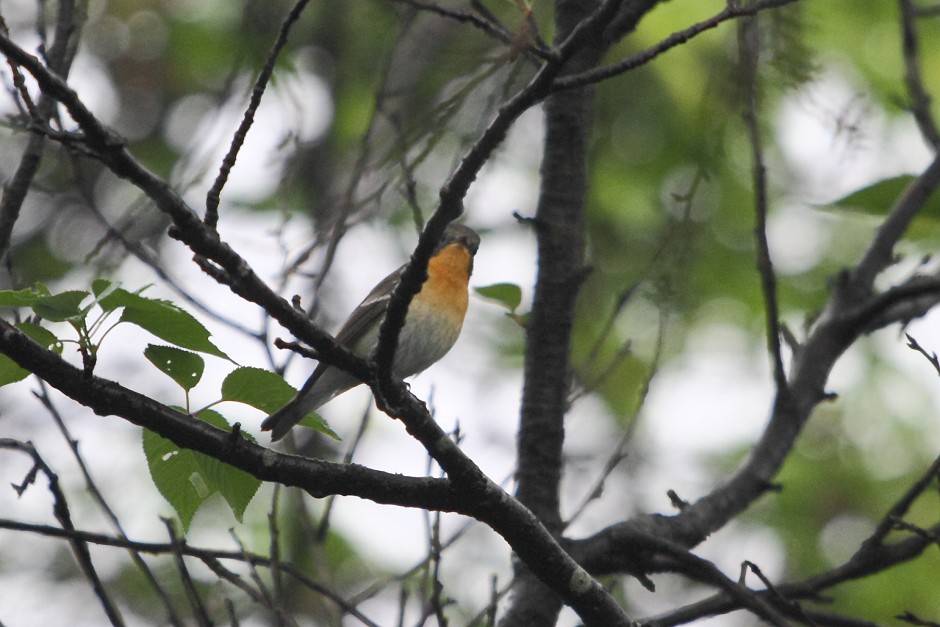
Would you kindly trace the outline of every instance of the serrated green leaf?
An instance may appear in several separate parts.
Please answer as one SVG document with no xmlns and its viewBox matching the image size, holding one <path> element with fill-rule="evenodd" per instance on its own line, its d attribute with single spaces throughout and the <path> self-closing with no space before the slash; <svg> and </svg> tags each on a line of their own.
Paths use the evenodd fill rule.
<svg viewBox="0 0 940 627">
<path fill-rule="evenodd" d="M 267 370 L 251 367 L 241 367 L 234 370 L 226 376 L 221 387 L 222 396 L 223 400 L 243 403 L 267 413 L 271 413 L 285 404 L 296 394 L 296 390 L 277 374 Z"/>
<path fill-rule="evenodd" d="M 341 441 L 342 439 L 336 432 L 332 430 L 324 418 L 315 412 L 310 412 L 302 419 L 297 423 L 298 425 L 315 430 L 328 436 L 337 441 Z"/>
<path fill-rule="evenodd" d="M 144 428 L 142 435 L 142 445 L 152 479 L 158 490 L 174 509 L 183 526 L 184 530 L 188 529 L 190 523 L 195 513 L 208 496 L 200 491 L 190 478 L 194 474 L 198 474 L 200 470 L 195 460 L 196 453 L 178 447 L 172 442 Z"/>
<path fill-rule="evenodd" d="M 269 414 L 281 407 L 294 397 L 297 391 L 279 376 L 271 371 L 249 367 L 241 367 L 231 372 L 222 383 L 222 394 L 223 400 L 243 403 Z M 311 412 L 299 424 L 325 434 L 337 440 L 342 439 L 329 426 L 327 422 L 318 414 Z"/>
<path fill-rule="evenodd" d="M 33 341 L 47 348 L 52 348 L 53 352 L 62 353 L 62 342 L 53 332 L 46 328 L 32 322 L 21 322 L 15 326 Z"/>
<path fill-rule="evenodd" d="M 227 355 L 211 343 L 209 331 L 189 313 L 168 302 L 154 299 L 142 299 L 134 304 L 125 304 L 120 321 L 134 324 L 148 331 L 161 339 L 179 347 L 228 359 Z"/>
<path fill-rule="evenodd" d="M 498 283 L 496 284 L 475 288 L 476 292 L 483 297 L 500 303 L 504 306 L 511 312 L 515 312 L 516 308 L 520 305 L 522 298 L 522 290 L 518 285 L 510 283 Z"/>
<path fill-rule="evenodd" d="M 107 300 L 110 295 L 119 288 L 119 284 L 103 278 L 96 278 L 91 283 L 92 292 L 99 303 L 103 300 Z M 102 306 L 105 311 L 110 311 L 113 309 L 107 309 Z"/>
<path fill-rule="evenodd" d="M 210 490 L 220 493 L 232 510 L 237 520 L 241 523 L 245 510 L 261 484 L 260 480 L 243 471 L 205 455 L 195 453 L 196 459 L 202 471 L 202 476 Z M 222 415 L 212 410 L 204 410 L 197 415 L 198 419 L 230 432 L 231 427 Z M 250 441 L 255 442 L 254 438 L 249 434 L 242 432 L 241 436 Z"/>
<path fill-rule="evenodd" d="M 226 501 L 238 521 L 242 520 L 245 510 L 262 482 L 244 472 L 198 452 L 180 448 L 170 441 L 144 428 L 142 438 L 143 448 L 154 484 L 176 512 L 185 530 L 189 527 L 193 517 L 203 503 L 214 494 L 219 493 Z M 209 410 L 199 413 L 198 418 L 227 431 L 232 430 L 227 421 L 217 412 Z M 241 437 L 254 441 L 250 434 L 242 433 Z"/>
<path fill-rule="evenodd" d="M 205 363 L 202 357 L 192 352 L 169 346 L 162 346 L 149 344 L 144 352 L 144 356 L 160 370 L 169 376 L 184 389 L 189 391 L 200 381 L 204 371 Z"/>
<path fill-rule="evenodd" d="M 119 287 L 104 279 L 96 279 L 92 284 L 92 289 L 102 309 L 106 311 L 112 311 L 118 308 L 125 307 L 132 307 L 147 308 L 153 303 L 158 303 L 172 305 L 169 301 L 144 297 L 138 293 L 133 293 Z"/>
<path fill-rule="evenodd" d="M 92 281 L 92 291 L 96 298 L 101 298 L 102 294 L 116 284 L 108 279 L 98 277 Z"/>
<path fill-rule="evenodd" d="M 132 293 L 104 279 L 97 279 L 92 286 L 97 297 L 99 306 L 105 311 L 109 312 L 123 307 L 121 321 L 137 325 L 158 337 L 178 347 L 229 359 L 227 355 L 211 343 L 209 331 L 193 316 L 170 301 L 142 296 L 140 293 Z"/>
<path fill-rule="evenodd" d="M 72 290 L 39 298 L 31 305 L 34 312 L 43 319 L 58 322 L 73 321 L 83 319 L 87 312 L 87 307 L 82 309 L 81 304 L 89 295 L 88 291 Z"/>
</svg>

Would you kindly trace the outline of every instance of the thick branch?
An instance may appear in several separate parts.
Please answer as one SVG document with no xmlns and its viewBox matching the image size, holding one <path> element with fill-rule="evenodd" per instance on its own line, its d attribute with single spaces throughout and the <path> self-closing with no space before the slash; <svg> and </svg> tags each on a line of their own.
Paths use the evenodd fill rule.
<svg viewBox="0 0 940 627">
<path fill-rule="evenodd" d="M 0 320 L 0 350 L 22 366 L 42 378 L 65 395 L 101 415 L 116 415 L 165 437 L 180 446 L 206 454 L 247 472 L 259 479 L 299 487 L 316 497 L 337 494 L 353 495 L 383 503 L 456 512 L 462 497 L 445 479 L 416 478 L 376 471 L 353 464 L 344 465 L 278 453 L 211 426 L 112 381 L 93 376 L 87 377 L 84 371 L 69 364 L 54 352 L 46 350 L 7 322 Z"/>
<path fill-rule="evenodd" d="M 261 479 L 298 487 L 317 497 L 333 494 L 353 495 L 380 503 L 465 514 L 486 523 L 502 536 L 539 577 L 566 599 L 589 625 L 627 625 L 618 606 L 594 580 L 564 552 L 534 515 L 477 470 L 473 484 L 466 480 L 458 485 L 450 480 L 406 477 L 382 472 L 355 465 L 344 465 L 277 453 L 206 424 L 113 382 L 86 374 L 39 345 L 5 321 L 0 321 L 0 350 L 65 394 L 101 415 L 117 415 L 151 430 L 181 446 L 209 455 Z M 452 455 L 462 455 L 455 446 L 445 448 Z M 412 416 L 404 422 L 409 425 L 419 422 Z M 411 406 L 410 411 L 427 411 L 420 407 Z M 444 462 L 458 463 L 455 459 L 447 457 Z M 465 457 L 463 465 L 473 465 Z M 441 431 L 440 437 L 452 443 Z M 464 468 L 461 476 L 471 472 Z"/>
<path fill-rule="evenodd" d="M 559 489 L 563 466 L 564 420 L 568 405 L 571 336 L 575 304 L 584 276 L 585 220 L 587 148 L 592 126 L 593 90 L 589 88 L 556 94 L 545 102 L 545 145 L 541 171 L 541 190 L 534 221 L 538 244 L 538 267 L 532 311 L 526 327 L 525 375 L 518 439 L 517 496 L 554 534 L 560 534 L 563 526 L 559 505 Z M 534 578 L 524 565 L 518 565 L 512 603 L 501 624 L 505 626 L 555 624 L 562 601 Z M 564 38 L 586 20 L 590 5 L 582 2 L 556 2 L 556 25 L 559 39 Z M 597 65 L 605 49 L 602 37 L 590 42 L 564 66 L 564 73 L 580 72 Z"/>
</svg>

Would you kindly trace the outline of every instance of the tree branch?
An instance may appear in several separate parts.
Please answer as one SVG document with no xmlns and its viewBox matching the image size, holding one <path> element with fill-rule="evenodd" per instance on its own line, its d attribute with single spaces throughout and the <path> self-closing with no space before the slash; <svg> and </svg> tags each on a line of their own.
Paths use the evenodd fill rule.
<svg viewBox="0 0 940 627">
<path fill-rule="evenodd" d="M 756 15 L 738 19 L 738 63 L 743 75 L 745 106 L 744 118 L 751 149 L 755 220 L 754 234 L 756 243 L 757 263 L 764 300 L 766 327 L 766 340 L 771 359 L 773 376 L 777 395 L 788 394 L 786 377 L 781 350 L 781 337 L 776 277 L 771 256 L 767 234 L 768 203 L 766 174 L 760 125 L 758 117 L 760 94 L 759 76 L 760 56 L 760 32 Z"/>
<path fill-rule="evenodd" d="M 571 554 L 592 573 L 633 572 L 650 567 L 630 552 L 638 540 L 647 537 L 665 537 L 689 547 L 694 546 L 719 529 L 772 487 L 772 481 L 792 448 L 815 407 L 828 397 L 825 387 L 830 371 L 843 352 L 863 334 L 899 318 L 895 312 L 915 313 L 927 311 L 926 303 L 936 303 L 939 283 L 931 277 L 916 277 L 881 294 L 872 294 L 874 277 L 892 261 L 894 245 L 940 183 L 940 160 L 935 160 L 907 188 L 877 231 L 871 244 L 856 266 L 842 273 L 840 283 L 810 329 L 806 341 L 795 350 L 789 374 L 789 394 L 776 396 L 767 427 L 741 467 L 728 481 L 674 516 L 646 515 L 612 525 L 592 536 L 572 543 Z"/>
<path fill-rule="evenodd" d="M 53 513 L 64 531 L 69 534 L 75 531 L 68 503 L 60 487 L 58 477 L 45 462 L 31 443 L 4 438 L 0 438 L 0 448 L 19 451 L 31 457 L 33 464 L 33 469 L 21 486 L 14 486 L 20 495 L 35 479 L 36 472 L 41 471 L 48 479 L 48 487 L 53 499 Z M 83 574 L 89 581 L 110 623 L 116 626 L 123 626 L 124 622 L 118 607 L 111 598 L 96 570 L 86 542 L 72 535 L 70 542 L 73 553 Z"/>
<path fill-rule="evenodd" d="M 676 32 L 664 39 L 654 46 L 623 59 L 617 63 L 558 78 L 551 87 L 555 91 L 574 89 L 601 82 L 626 73 L 648 63 L 670 49 L 683 44 L 705 31 L 712 29 L 729 20 L 756 14 L 761 11 L 779 7 L 799 0 L 759 0 L 752 4 L 741 4 L 729 2 L 727 7 L 713 17 Z M 657 2 L 648 2 L 651 6 Z"/>
<path fill-rule="evenodd" d="M 217 228 L 220 196 L 251 126 L 265 90 L 274 70 L 275 63 L 281 51 L 286 44 L 290 30 L 299 17 L 309 0 L 297 0 L 282 22 L 276 41 L 253 87 L 249 104 L 244 113 L 243 118 L 232 139 L 229 150 L 224 158 L 215 181 L 207 194 L 205 220 L 206 224 L 212 228 Z"/>
<path fill-rule="evenodd" d="M 911 101 L 911 112 L 920 130 L 922 137 L 928 142 L 936 153 L 940 149 L 940 133 L 931 110 L 931 97 L 924 85 L 921 74 L 921 66 L 916 26 L 917 15 L 913 0 L 899 0 L 902 37 L 902 50 L 905 67 L 905 81 Z"/>
<path fill-rule="evenodd" d="M 28 523 L 6 519 L 0 519 L 0 528 L 31 533 L 49 537 L 79 541 L 100 546 L 109 546 L 152 555 L 170 555 L 175 553 L 199 559 L 216 572 L 215 564 L 222 560 L 230 560 L 284 571 L 310 589 L 328 599 L 349 614 L 369 627 L 379 626 L 362 613 L 357 607 L 332 590 L 309 578 L 292 565 L 278 562 L 271 558 L 246 551 L 228 551 L 195 547 L 185 542 L 167 543 L 142 542 L 123 537 L 117 537 L 74 529 L 67 530 L 40 524 Z"/>
<path fill-rule="evenodd" d="M 13 229 L 19 217 L 21 208 L 39 167 L 45 144 L 45 138 L 42 132 L 34 131 L 30 136 L 16 171 L 9 182 L 5 183 L 0 205 L 0 258 L 6 256 L 9 251 Z M 58 13 L 53 44 L 49 50 L 48 60 L 51 71 L 61 76 L 67 76 L 76 52 L 86 18 L 83 2 L 77 3 L 73 0 L 64 0 L 58 4 Z M 55 113 L 56 99 L 43 92 L 34 108 L 26 101 L 33 124 L 46 125 Z M 4 23 L 1 36 L 10 37 Z M 28 94 L 24 85 L 21 91 L 28 100 Z M 14 77 L 22 76 L 14 69 Z"/>
</svg>

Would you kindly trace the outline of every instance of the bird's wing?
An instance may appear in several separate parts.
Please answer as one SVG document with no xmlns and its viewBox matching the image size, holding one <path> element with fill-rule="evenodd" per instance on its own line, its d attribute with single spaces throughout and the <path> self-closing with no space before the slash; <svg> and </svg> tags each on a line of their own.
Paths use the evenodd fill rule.
<svg viewBox="0 0 940 627">
<path fill-rule="evenodd" d="M 406 266 L 403 265 L 380 281 L 355 309 L 337 333 L 336 341 L 357 354 L 373 349 L 371 346 L 359 346 L 360 342 L 381 320 L 392 292 Z"/>
</svg>

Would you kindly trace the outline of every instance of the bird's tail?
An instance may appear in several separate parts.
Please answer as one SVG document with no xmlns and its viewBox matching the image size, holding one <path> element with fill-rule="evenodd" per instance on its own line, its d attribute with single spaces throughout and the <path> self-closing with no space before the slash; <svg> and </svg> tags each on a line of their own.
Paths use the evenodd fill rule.
<svg viewBox="0 0 940 627">
<path fill-rule="evenodd" d="M 336 396 L 360 383 L 355 377 L 336 368 L 330 367 L 319 373 L 315 373 L 294 398 L 281 408 L 267 417 L 262 423 L 261 427 L 262 431 L 272 431 L 271 437 L 272 441 L 280 440 L 289 430 L 306 416 Z"/>
</svg>

